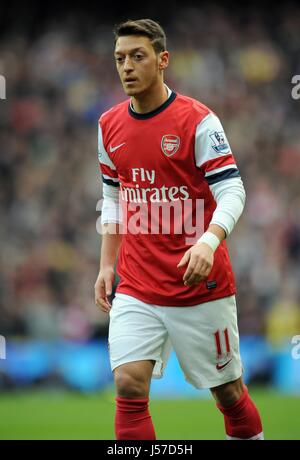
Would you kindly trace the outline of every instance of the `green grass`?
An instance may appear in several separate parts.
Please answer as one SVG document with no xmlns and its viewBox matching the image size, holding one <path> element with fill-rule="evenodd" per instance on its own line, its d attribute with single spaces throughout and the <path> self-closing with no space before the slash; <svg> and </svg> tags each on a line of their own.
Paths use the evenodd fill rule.
<svg viewBox="0 0 300 460">
<path fill-rule="evenodd" d="M 0 439 L 54 439 L 114 439 L 113 425 L 115 405 L 112 390 L 100 394 L 86 395 L 64 392 L 36 392 L 8 393 L 0 395 Z M 201 399 L 175 400 L 156 400 L 151 401 L 151 411 L 158 439 L 180 439 L 184 440 L 199 439 L 224 439 L 223 417 L 215 407 L 213 400 Z M 271 390 L 254 390 L 250 388 L 250 392 L 260 411 L 263 421 L 266 439 L 300 439 L 300 398 L 281 395 Z"/>
</svg>

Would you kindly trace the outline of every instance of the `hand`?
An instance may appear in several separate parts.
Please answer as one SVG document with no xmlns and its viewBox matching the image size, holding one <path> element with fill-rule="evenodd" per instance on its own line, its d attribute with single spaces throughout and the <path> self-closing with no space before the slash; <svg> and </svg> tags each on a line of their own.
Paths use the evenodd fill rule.
<svg viewBox="0 0 300 460">
<path fill-rule="evenodd" d="M 99 306 L 103 312 L 107 313 L 111 310 L 111 305 L 107 297 L 111 295 L 115 276 L 113 267 L 108 267 L 108 268 L 100 270 L 98 277 L 95 284 L 95 304 Z"/>
<path fill-rule="evenodd" d="M 177 266 L 178 268 L 182 267 L 187 264 L 188 265 L 183 277 L 184 284 L 187 286 L 199 285 L 198 284 L 206 279 L 211 271 L 213 265 L 214 257 L 214 253 L 210 246 L 205 243 L 197 243 L 188 250 L 187 250 Z"/>
</svg>

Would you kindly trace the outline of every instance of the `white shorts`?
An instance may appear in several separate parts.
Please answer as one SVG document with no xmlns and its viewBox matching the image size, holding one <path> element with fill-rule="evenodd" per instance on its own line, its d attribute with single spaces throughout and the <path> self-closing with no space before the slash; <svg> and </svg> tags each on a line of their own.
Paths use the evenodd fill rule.
<svg viewBox="0 0 300 460">
<path fill-rule="evenodd" d="M 242 365 L 240 357 L 235 295 L 193 306 L 177 307 L 151 305 L 125 294 L 117 293 L 110 310 L 109 337 L 109 345 L 110 361 L 112 370 L 123 364 L 135 361 L 146 360 L 155 360 L 155 365 L 153 371 L 153 378 L 161 378 L 169 357 L 170 352 L 173 347 L 186 380 L 197 388 L 211 388 L 238 379 L 242 374 Z"/>
</svg>

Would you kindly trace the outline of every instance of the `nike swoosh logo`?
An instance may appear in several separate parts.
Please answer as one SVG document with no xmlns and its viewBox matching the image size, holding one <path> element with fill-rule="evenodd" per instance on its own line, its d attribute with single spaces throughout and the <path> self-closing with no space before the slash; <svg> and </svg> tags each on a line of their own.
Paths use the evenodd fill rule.
<svg viewBox="0 0 300 460">
<path fill-rule="evenodd" d="M 217 364 L 216 365 L 216 369 L 219 370 L 223 369 L 223 368 L 229 364 L 232 360 L 232 358 L 224 364 L 223 365 Z"/>
<path fill-rule="evenodd" d="M 119 145 L 114 147 L 110 146 L 110 151 L 111 153 L 115 151 L 125 144 L 125 142 Z"/>
</svg>

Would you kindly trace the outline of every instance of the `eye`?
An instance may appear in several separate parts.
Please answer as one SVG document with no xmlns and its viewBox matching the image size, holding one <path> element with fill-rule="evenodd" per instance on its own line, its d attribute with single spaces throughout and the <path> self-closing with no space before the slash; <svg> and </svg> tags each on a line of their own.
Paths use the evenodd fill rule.
<svg viewBox="0 0 300 460">
<path fill-rule="evenodd" d="M 144 56 L 140 53 L 136 53 L 134 56 L 135 60 L 140 61 L 138 60 L 142 60 Z"/>
<path fill-rule="evenodd" d="M 124 62 L 124 58 L 119 56 L 115 57 L 116 62 L 119 63 L 120 63 Z"/>
</svg>

